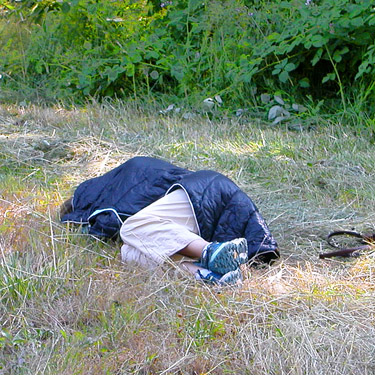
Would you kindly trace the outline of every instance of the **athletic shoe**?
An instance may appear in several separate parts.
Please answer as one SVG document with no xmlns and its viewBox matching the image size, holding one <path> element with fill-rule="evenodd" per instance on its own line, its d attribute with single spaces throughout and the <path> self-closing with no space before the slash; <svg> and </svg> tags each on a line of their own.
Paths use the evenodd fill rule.
<svg viewBox="0 0 375 375">
<path fill-rule="evenodd" d="M 235 271 L 240 265 L 247 262 L 248 258 L 247 240 L 244 238 L 238 238 L 231 241 L 225 242 L 213 242 L 207 245 L 203 250 L 201 258 L 197 264 L 216 273 L 223 275 L 231 271 Z"/>
<path fill-rule="evenodd" d="M 234 285 L 242 281 L 243 277 L 240 268 L 237 268 L 236 270 L 228 272 L 224 275 L 205 269 L 201 269 L 197 271 L 195 275 L 196 279 L 204 282 L 221 286 Z"/>
</svg>

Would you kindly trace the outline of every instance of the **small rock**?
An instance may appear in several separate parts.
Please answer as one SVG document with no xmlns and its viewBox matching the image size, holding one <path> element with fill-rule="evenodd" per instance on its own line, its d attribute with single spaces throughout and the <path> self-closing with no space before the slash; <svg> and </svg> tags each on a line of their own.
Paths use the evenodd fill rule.
<svg viewBox="0 0 375 375">
<path fill-rule="evenodd" d="M 279 116 L 277 117 L 276 117 L 274 121 L 273 120 L 272 125 L 275 125 L 288 118 L 284 116 Z"/>
<path fill-rule="evenodd" d="M 276 106 L 271 107 L 268 114 L 268 120 L 272 120 L 279 116 L 283 113 L 284 109 L 280 106 L 278 105 L 274 105 Z"/>
<path fill-rule="evenodd" d="M 283 105 L 285 104 L 284 100 L 279 96 L 276 95 L 275 94 L 274 99 L 278 104 Z"/>
</svg>

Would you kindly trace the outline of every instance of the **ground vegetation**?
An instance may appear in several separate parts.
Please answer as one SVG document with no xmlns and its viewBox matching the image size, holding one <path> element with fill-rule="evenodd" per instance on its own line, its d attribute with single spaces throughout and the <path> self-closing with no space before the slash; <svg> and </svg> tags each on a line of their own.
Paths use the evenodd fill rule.
<svg viewBox="0 0 375 375">
<path fill-rule="evenodd" d="M 369 251 L 356 258 L 319 260 L 318 253 L 329 250 L 325 238 L 330 230 L 354 228 L 359 231 L 374 231 L 374 197 L 373 146 L 370 139 L 352 136 L 352 128 L 334 123 L 321 117 L 309 118 L 315 128 L 301 131 L 290 130 L 285 123 L 272 128 L 268 122 L 251 117 L 213 120 L 206 116 L 185 119 L 174 112 L 159 114 L 156 108 L 130 103 L 107 101 L 69 109 L 57 106 L 37 106 L 1 105 L 0 118 L 0 373 L 5 374 L 281 374 L 331 373 L 340 374 L 370 374 L 374 372 L 374 278 L 375 260 L 373 252 Z M 244 267 L 245 279 L 242 288 L 217 288 L 200 284 L 171 264 L 153 273 L 120 264 L 120 242 L 103 242 L 59 223 L 58 207 L 82 180 L 101 174 L 135 155 L 147 155 L 161 158 L 191 169 L 215 169 L 229 176 L 254 199 L 279 243 L 282 258 L 270 267 Z"/>
</svg>

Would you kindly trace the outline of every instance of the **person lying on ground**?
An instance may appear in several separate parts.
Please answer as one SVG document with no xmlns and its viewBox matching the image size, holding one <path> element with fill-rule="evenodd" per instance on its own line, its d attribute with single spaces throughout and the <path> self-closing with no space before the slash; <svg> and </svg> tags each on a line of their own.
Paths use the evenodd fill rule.
<svg viewBox="0 0 375 375">
<path fill-rule="evenodd" d="M 86 227 L 88 233 L 98 237 L 114 238 L 120 235 L 123 242 L 121 253 L 122 261 L 129 263 L 135 263 L 143 267 L 152 268 L 163 263 L 176 253 L 192 259 L 199 259 L 195 263 L 183 262 L 184 267 L 194 274 L 196 278 L 219 284 L 233 284 L 242 279 L 240 265 L 254 260 L 268 262 L 279 257 L 277 244 L 270 232 L 266 223 L 250 197 L 228 178 L 218 172 L 209 170 L 191 171 L 174 165 L 159 159 L 148 157 L 134 157 L 123 164 L 101 176 L 90 179 L 80 184 L 75 191 L 73 196 L 61 206 L 61 221 L 80 224 Z"/>
</svg>

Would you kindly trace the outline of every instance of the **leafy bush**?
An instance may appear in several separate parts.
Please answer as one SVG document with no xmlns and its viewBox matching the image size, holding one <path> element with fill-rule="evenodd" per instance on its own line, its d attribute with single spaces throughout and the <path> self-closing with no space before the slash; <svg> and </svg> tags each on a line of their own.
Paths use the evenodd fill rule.
<svg viewBox="0 0 375 375">
<path fill-rule="evenodd" d="M 319 1 L 285 0 L 235 0 L 203 2 L 199 0 L 149 1 L 110 1 L 76 0 L 60 2 L 49 0 L 35 2 L 30 0 L 17 9 L 28 22 L 17 21 L 29 34 L 20 53 L 20 45 L 2 44 L 2 68 L 6 83 L 20 82 L 39 89 L 45 96 L 56 98 L 72 97 L 76 99 L 92 96 L 125 96 L 161 92 L 194 98 L 219 94 L 229 103 L 246 103 L 256 90 L 267 91 L 281 89 L 295 95 L 307 93 L 323 98 L 340 98 L 344 110 L 354 89 L 362 91 L 356 98 L 360 106 L 370 108 L 370 96 L 375 76 L 375 13 L 371 0 L 323 0 Z M 15 31 L 12 40 L 20 38 Z"/>
<path fill-rule="evenodd" d="M 30 12 L 29 16 L 33 22 L 29 25 L 25 25 L 30 31 L 30 35 L 27 48 L 24 55 L 24 61 L 20 61 L 27 73 L 27 83 L 35 87 L 44 87 L 46 95 L 63 96 L 114 95 L 112 86 L 118 78 L 132 76 L 134 72 L 134 62 L 140 62 L 140 57 L 136 50 L 134 40 L 141 28 L 146 28 L 146 22 L 138 21 L 148 9 L 136 3 L 132 5 L 130 1 L 118 2 L 73 1 L 65 2 L 52 10 L 47 9 L 40 23 L 40 13 L 34 19 L 34 13 Z M 126 92 L 132 89 L 127 87 L 128 81 L 123 78 L 125 84 L 123 88 Z"/>
</svg>

